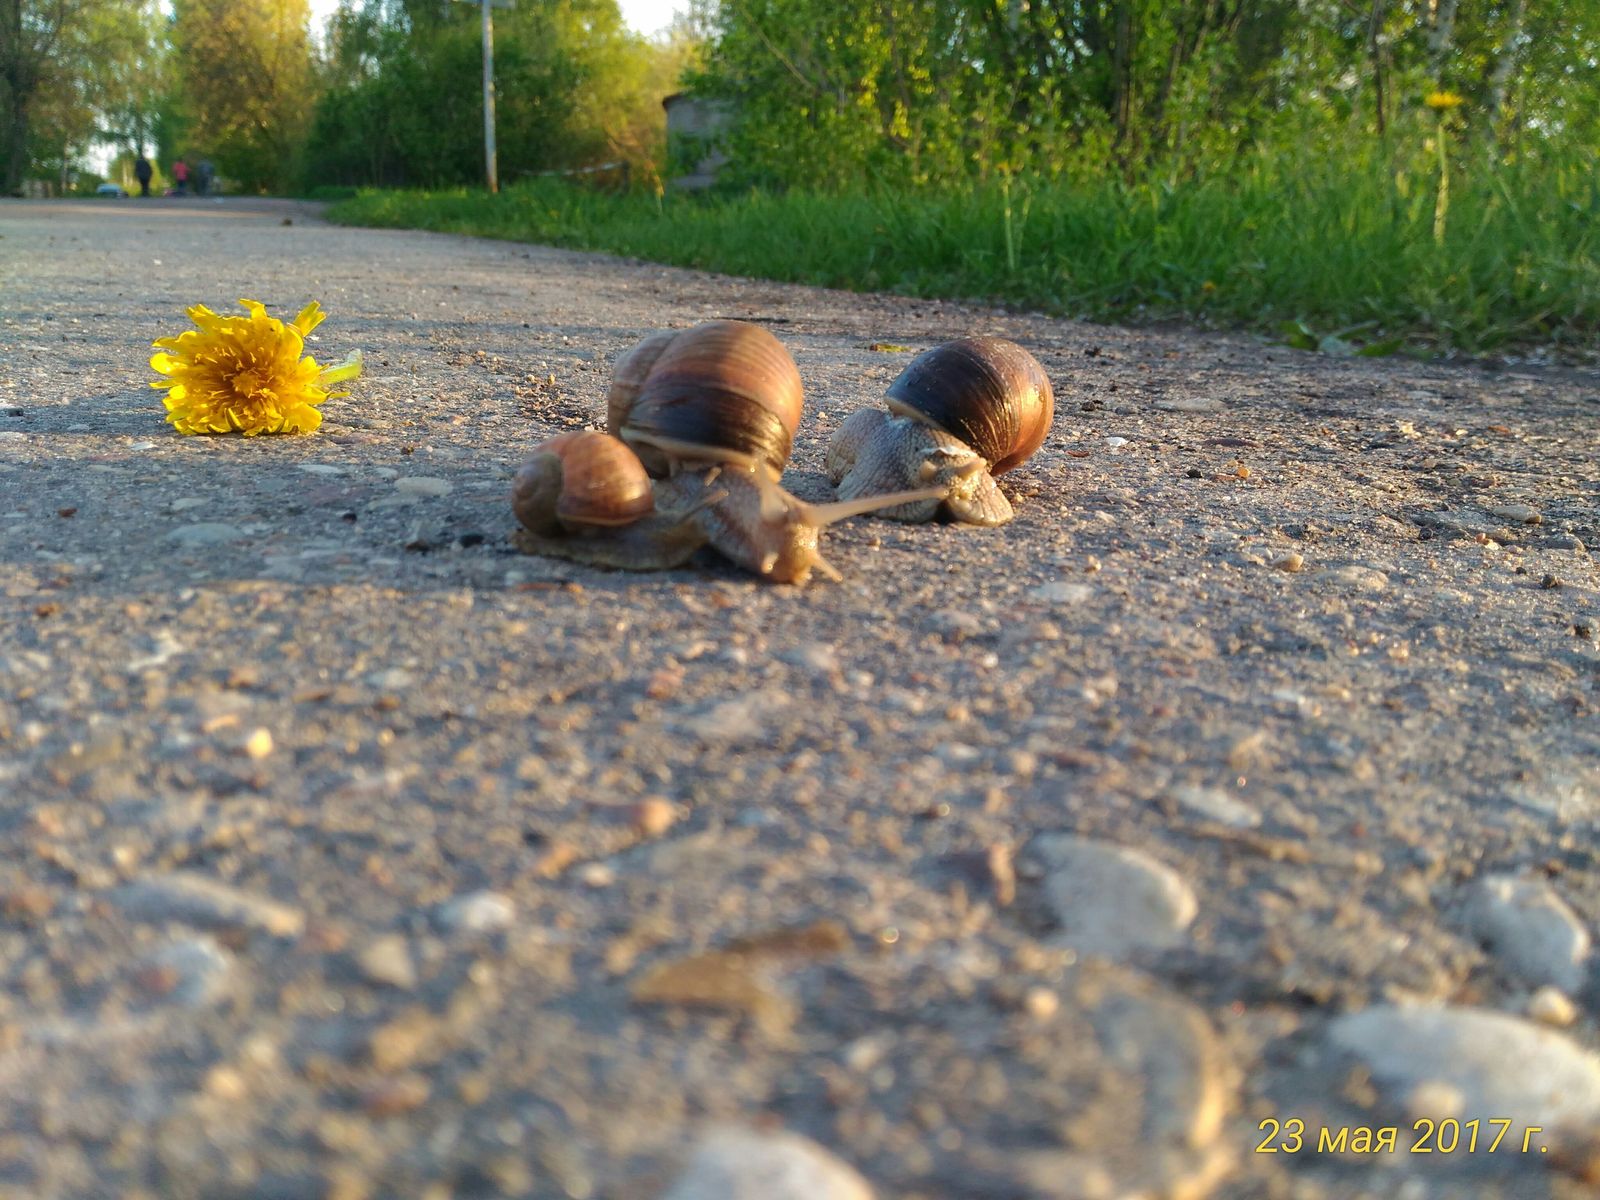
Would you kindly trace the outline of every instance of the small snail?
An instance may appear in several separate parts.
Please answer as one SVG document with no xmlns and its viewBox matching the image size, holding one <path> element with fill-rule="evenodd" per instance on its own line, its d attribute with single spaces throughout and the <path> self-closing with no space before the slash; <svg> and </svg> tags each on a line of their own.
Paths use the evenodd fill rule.
<svg viewBox="0 0 1600 1200">
<path fill-rule="evenodd" d="M 927 487 L 890 496 L 859 497 L 835 504 L 811 505 L 787 493 L 779 483 L 802 414 L 803 398 L 799 372 L 784 346 L 764 328 L 742 322 L 716 321 L 678 332 L 663 331 L 649 336 L 617 360 L 607 404 L 608 430 L 636 452 L 660 499 L 673 498 L 717 551 L 741 567 L 777 582 L 804 583 L 813 568 L 841 579 L 818 551 L 819 530 L 847 517 L 907 502 L 936 500 L 944 489 Z"/>
<path fill-rule="evenodd" d="M 1002 525 L 1013 517 L 1012 507 L 993 479 L 1028 459 L 1046 439 L 1053 415 L 1053 392 L 1042 366 L 1022 347 L 997 337 L 974 337 L 942 344 L 916 357 L 887 390 L 887 412 L 865 409 L 849 417 L 835 433 L 827 452 L 827 471 L 842 500 L 934 483 L 939 497 L 880 510 L 879 516 L 911 522 L 928 521 L 938 514 L 976 525 Z"/>
<path fill-rule="evenodd" d="M 512 510 L 524 528 L 515 534 L 518 547 L 528 552 L 552 555 L 592 565 L 635 570 L 664 569 L 683 565 L 707 539 L 689 509 L 675 515 L 657 512 L 651 482 L 636 456 L 619 440 L 594 430 L 562 434 L 537 445 L 513 481 Z"/>
</svg>

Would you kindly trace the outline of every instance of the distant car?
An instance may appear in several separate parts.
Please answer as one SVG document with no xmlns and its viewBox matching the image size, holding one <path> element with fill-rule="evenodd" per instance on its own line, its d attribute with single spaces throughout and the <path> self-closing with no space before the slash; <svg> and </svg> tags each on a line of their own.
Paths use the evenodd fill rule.
<svg viewBox="0 0 1600 1200">
<path fill-rule="evenodd" d="M 107 182 L 98 186 L 95 194 L 99 196 L 121 198 L 127 198 L 129 194 L 125 189 L 118 185 Z"/>
</svg>

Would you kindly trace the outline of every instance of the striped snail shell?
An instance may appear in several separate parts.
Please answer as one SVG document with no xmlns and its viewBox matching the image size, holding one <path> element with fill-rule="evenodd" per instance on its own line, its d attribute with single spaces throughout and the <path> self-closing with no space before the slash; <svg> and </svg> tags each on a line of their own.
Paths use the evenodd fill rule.
<svg viewBox="0 0 1600 1200">
<path fill-rule="evenodd" d="M 547 536 L 631 524 L 655 510 L 651 482 L 636 456 L 621 442 L 605 433 L 589 430 L 558 435 L 537 445 L 513 482 L 513 512 L 527 529 Z"/>
<path fill-rule="evenodd" d="M 803 410 L 802 384 L 794 362 L 779 340 L 761 326 L 735 321 L 715 321 L 677 332 L 666 331 L 651 335 L 617 360 L 608 402 L 608 430 L 633 448 L 651 475 L 661 479 L 683 466 L 749 460 L 766 463 L 780 474 L 787 462 Z"/>
<path fill-rule="evenodd" d="M 910 488 L 934 486 L 944 489 L 941 498 L 885 508 L 878 515 L 908 522 L 924 522 L 938 516 L 980 525 L 1001 525 L 1012 519 L 1013 509 L 993 478 L 1025 462 L 1043 443 L 1053 418 L 1053 391 L 1043 368 L 1026 350 L 1012 342 L 992 337 L 973 337 L 942 344 L 916 357 L 887 389 L 887 412 L 865 409 L 852 414 L 835 433 L 827 451 L 827 471 L 841 499 L 848 500 Z"/>
<path fill-rule="evenodd" d="M 918 355 L 889 387 L 887 405 L 892 412 L 918 420 L 949 433 L 979 453 L 989 464 L 989 474 L 999 476 L 1026 461 L 1045 441 L 1053 416 L 1053 390 L 1044 369 L 1030 353 L 1013 342 L 993 337 L 971 337 L 946 343 Z"/>
</svg>

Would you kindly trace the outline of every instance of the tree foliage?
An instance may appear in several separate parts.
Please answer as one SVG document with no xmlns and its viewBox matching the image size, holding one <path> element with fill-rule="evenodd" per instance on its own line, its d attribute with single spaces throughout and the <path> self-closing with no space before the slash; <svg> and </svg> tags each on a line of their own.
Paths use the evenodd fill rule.
<svg viewBox="0 0 1600 1200">
<path fill-rule="evenodd" d="M 764 0 L 722 0 L 709 57 L 694 86 L 734 103 L 733 158 L 749 179 L 793 186 L 838 187 L 867 175 L 894 181 L 948 180 L 1027 170 L 1048 175 L 1112 159 L 1128 171 L 1155 165 L 1178 173 L 1199 161 L 1221 161 L 1262 137 L 1291 141 L 1351 135 L 1386 138 L 1397 122 L 1430 122 L 1423 97 L 1444 90 L 1463 99 L 1457 133 L 1476 135 L 1502 155 L 1537 139 L 1590 137 L 1598 114 L 1594 75 L 1600 5 L 1591 0 L 1539 6 L 1524 0 Z"/>
<path fill-rule="evenodd" d="M 337 15 L 333 37 L 333 84 L 318 103 L 307 150 L 307 175 L 309 182 L 426 185 L 477 182 L 483 178 L 483 147 L 480 14 L 476 4 L 391 3 L 346 4 Z M 675 82 L 662 69 L 662 50 L 625 30 L 615 0 L 519 0 L 514 8 L 493 10 L 496 136 L 501 177 L 619 160 L 647 166 L 659 150 L 660 99 Z"/>
<path fill-rule="evenodd" d="M 182 155 L 212 157 L 221 172 L 247 190 L 290 190 L 297 181 L 298 161 L 316 92 L 316 71 L 309 38 L 308 0 L 174 0 L 170 70 L 172 99 L 163 128 L 163 159 Z"/>
<path fill-rule="evenodd" d="M 0 194 L 14 193 L 28 174 L 62 175 L 100 132 L 102 114 L 125 100 L 124 86 L 138 63 L 148 61 L 152 46 L 148 6 L 123 4 L 110 0 L 0 0 Z"/>
</svg>

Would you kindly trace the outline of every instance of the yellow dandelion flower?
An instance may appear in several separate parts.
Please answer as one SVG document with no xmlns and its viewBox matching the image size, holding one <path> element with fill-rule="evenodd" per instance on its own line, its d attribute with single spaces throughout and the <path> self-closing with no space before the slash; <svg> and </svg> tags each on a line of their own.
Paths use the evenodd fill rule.
<svg viewBox="0 0 1600 1200">
<path fill-rule="evenodd" d="M 199 303 L 185 310 L 197 328 L 152 343 L 161 352 L 150 358 L 151 369 L 168 378 L 152 381 L 151 387 L 168 389 L 163 399 L 170 422 L 180 434 L 242 433 L 247 437 L 262 433 L 308 433 L 317 429 L 323 418 L 317 407 L 329 398 L 349 395 L 347 391 L 329 391 L 329 387 L 357 377 L 362 369 L 362 354 L 356 350 L 342 363 L 324 369 L 311 356 L 301 357 L 305 337 L 326 318 L 316 301 L 311 302 L 288 325 L 267 315 L 265 307 L 255 300 L 242 299 L 249 316 L 220 316 Z"/>
<path fill-rule="evenodd" d="M 1429 108 L 1440 112 L 1454 109 L 1461 106 L 1464 102 L 1463 97 L 1451 91 L 1443 90 L 1437 90 L 1428 94 L 1424 99 L 1424 104 Z"/>
</svg>

